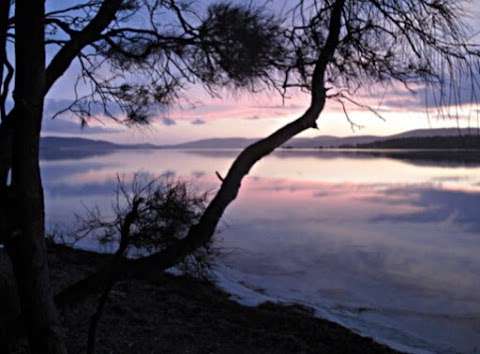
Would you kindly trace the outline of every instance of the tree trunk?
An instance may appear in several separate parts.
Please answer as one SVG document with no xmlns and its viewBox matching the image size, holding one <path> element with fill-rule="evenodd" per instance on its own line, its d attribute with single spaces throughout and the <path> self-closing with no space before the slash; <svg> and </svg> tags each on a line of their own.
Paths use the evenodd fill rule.
<svg viewBox="0 0 480 354">
<path fill-rule="evenodd" d="M 64 74 L 80 51 L 88 44 L 97 40 L 100 33 L 108 27 L 115 18 L 123 2 L 122 0 L 104 0 L 101 5 L 98 12 L 88 25 L 62 46 L 50 63 L 46 71 L 46 75 L 43 94 L 46 95 L 55 82 Z M 2 121 L 0 125 L 0 244 L 10 237 L 9 230 L 10 223 L 4 211 L 9 209 L 7 179 L 11 167 L 13 136 L 13 125 L 16 115 L 15 105 Z M 32 54 L 27 54 L 26 58 L 30 58 Z"/>
<path fill-rule="evenodd" d="M 12 178 L 11 190 L 14 196 L 15 223 L 13 237 L 6 242 L 7 251 L 11 259 L 19 293 L 22 316 L 29 340 L 31 353 L 66 353 L 59 319 L 52 297 L 44 236 L 44 214 L 43 191 L 41 180 L 39 162 L 39 146 L 45 87 L 44 8 L 44 1 L 17 0 L 15 6 L 15 23 L 16 27 L 15 50 L 16 54 L 15 73 L 15 90 L 14 94 L 16 117 L 13 123 Z"/>
<path fill-rule="evenodd" d="M 6 49 L 7 41 L 8 21 L 9 19 L 11 0 L 2 0 L 0 4 L 0 94 L 0 143 L 0 245 L 8 233 L 8 219 L 7 214 L 11 208 L 9 205 L 9 199 L 7 187 L 7 179 L 10 166 L 11 147 L 11 138 L 12 134 L 9 128 L 10 124 L 7 124 L 6 119 L 5 104 L 9 81 L 7 76 L 4 81 L 4 69 L 7 62 L 7 54 Z"/>
<path fill-rule="evenodd" d="M 327 67 L 332 59 L 339 42 L 342 11 L 346 0 L 336 0 L 332 8 L 329 29 L 329 35 L 316 63 L 312 78 L 311 91 L 311 105 L 302 116 L 281 128 L 269 136 L 260 140 L 244 149 L 234 161 L 222 183 L 221 187 L 207 207 L 197 224 L 192 226 L 189 230 L 187 236 L 164 250 L 143 258 L 126 260 L 119 264 L 117 277 L 122 278 L 134 277 L 138 278 L 153 272 L 159 272 L 174 266 L 182 259 L 207 243 L 213 236 L 217 226 L 225 210 L 237 196 L 244 178 L 250 171 L 254 164 L 296 135 L 310 128 L 317 128 L 316 122 L 324 108 L 326 101 L 325 76 Z M 81 300 L 90 294 L 100 291 L 102 285 L 108 277 L 108 267 L 105 267 L 96 273 L 66 288 L 55 297 L 55 301 L 61 306 Z"/>
</svg>

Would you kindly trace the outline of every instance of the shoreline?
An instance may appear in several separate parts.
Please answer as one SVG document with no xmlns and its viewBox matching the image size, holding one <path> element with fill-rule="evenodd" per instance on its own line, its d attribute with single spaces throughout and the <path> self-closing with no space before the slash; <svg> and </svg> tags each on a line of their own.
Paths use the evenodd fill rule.
<svg viewBox="0 0 480 354">
<path fill-rule="evenodd" d="M 120 281 L 113 289 L 97 332 L 97 353 L 288 353 L 399 353 L 369 338 L 363 337 L 342 326 L 314 316 L 311 309 L 296 304 L 288 305 L 267 302 L 254 307 L 242 305 L 232 300 L 231 296 L 210 282 L 197 280 L 184 276 L 177 276 L 161 273 L 153 279 Z M 107 259 L 109 255 L 73 249 L 63 246 L 50 246 L 48 251 L 52 284 L 55 292 L 91 273 Z M 66 333 L 69 353 L 85 353 L 89 318 L 96 305 L 95 297 L 91 297 L 80 303 L 60 310 Z"/>
</svg>

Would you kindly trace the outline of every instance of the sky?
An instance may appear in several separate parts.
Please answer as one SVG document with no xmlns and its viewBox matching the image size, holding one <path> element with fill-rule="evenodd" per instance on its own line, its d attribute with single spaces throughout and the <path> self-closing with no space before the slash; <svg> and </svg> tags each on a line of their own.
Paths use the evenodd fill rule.
<svg viewBox="0 0 480 354">
<path fill-rule="evenodd" d="M 52 120 L 53 114 L 60 109 L 66 107 L 74 95 L 73 86 L 78 70 L 78 65 L 72 65 L 65 75 L 56 83 L 47 96 L 43 131 L 43 135 L 70 136 L 80 136 L 88 138 L 109 140 L 124 143 L 140 143 L 171 144 L 199 139 L 225 137 L 238 137 L 259 138 L 265 136 L 301 115 L 308 106 L 309 97 L 304 94 L 293 92 L 284 102 L 277 92 L 265 90 L 255 94 L 243 92 L 220 92 L 220 97 L 212 97 L 199 86 L 190 87 L 177 102 L 153 119 L 151 125 L 138 127 L 126 127 L 118 124 L 107 118 L 91 121 L 87 127 L 81 128 L 78 119 L 65 114 Z M 352 120 L 361 127 L 353 129 L 339 106 L 332 102 L 328 103 L 318 122 L 319 129 L 306 131 L 300 136 L 332 135 L 339 136 L 372 134 L 377 135 L 389 135 L 408 130 L 448 127 L 478 127 L 479 109 L 467 103 L 461 107 L 458 113 L 459 119 L 439 118 L 436 114 L 427 114 L 422 90 L 415 96 L 398 88 L 371 95 L 365 94 L 359 99 L 381 109 L 384 120 L 367 111 L 351 108 L 349 114 Z M 474 29 L 480 29 L 480 0 L 473 0 L 471 6 L 471 16 L 470 21 Z"/>
</svg>

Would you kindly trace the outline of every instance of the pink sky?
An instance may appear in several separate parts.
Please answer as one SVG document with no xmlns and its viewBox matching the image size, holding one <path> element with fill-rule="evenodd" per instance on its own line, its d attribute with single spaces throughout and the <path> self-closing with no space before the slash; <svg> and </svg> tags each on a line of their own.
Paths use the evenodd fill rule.
<svg viewBox="0 0 480 354">
<path fill-rule="evenodd" d="M 281 98 L 276 92 L 267 92 L 260 94 L 238 94 L 226 93 L 220 98 L 213 98 L 196 90 L 194 103 L 180 103 L 171 107 L 159 117 L 154 118 L 149 126 L 126 128 L 114 123 L 107 118 L 102 119 L 102 124 L 92 121 L 91 128 L 79 129 L 77 134 L 67 131 L 63 134 L 45 132 L 51 135 L 76 135 L 127 143 L 149 142 L 159 144 L 167 144 L 216 137 L 263 137 L 302 114 L 308 105 L 308 96 L 297 94 L 283 103 Z M 383 97 L 364 97 L 361 101 L 380 109 L 385 122 L 371 113 L 352 107 L 349 114 L 352 119 L 363 128 L 353 129 L 336 103 L 330 101 L 319 119 L 319 130 L 306 131 L 302 136 L 331 135 L 341 136 L 354 135 L 389 135 L 408 130 L 448 127 L 478 127 L 478 109 L 470 105 L 464 105 L 459 112 L 459 119 L 455 119 L 458 111 L 452 110 L 452 118 L 445 117 L 439 118 L 434 110 L 427 116 L 425 106 L 419 103 L 420 99 L 414 96 L 405 97 L 392 93 L 388 93 Z M 102 133 L 99 128 L 106 128 L 109 132 Z M 383 104 L 388 99 L 393 105 Z"/>
<path fill-rule="evenodd" d="M 189 100 L 182 99 L 153 121 L 149 127 L 127 128 L 118 125 L 107 119 L 102 120 L 103 124 L 92 122 L 93 129 L 88 127 L 82 131 L 74 126 L 70 129 L 49 129 L 57 123 L 48 121 L 44 133 L 50 135 L 78 135 L 128 143 L 149 142 L 159 144 L 167 144 L 216 137 L 263 137 L 302 114 L 308 106 L 308 96 L 294 92 L 284 103 L 278 93 L 266 91 L 257 94 L 222 92 L 220 97 L 211 97 L 199 87 L 194 87 L 183 93 Z M 427 115 L 425 106 L 422 102 L 423 95 L 421 89 L 418 96 L 406 95 L 404 91 L 398 90 L 385 91 L 381 89 L 372 94 L 366 94 L 359 100 L 381 109 L 385 122 L 369 112 L 350 107 L 350 118 L 363 127 L 354 131 L 342 112 L 333 102 L 329 103 L 319 119 L 319 129 L 306 132 L 301 136 L 332 135 L 340 136 L 373 134 L 378 135 L 387 135 L 413 129 L 451 127 L 478 127 L 479 109 L 473 105 L 465 104 L 458 111 L 454 109 L 449 112 L 460 119 L 438 118 L 436 112 Z M 47 96 L 49 100 L 69 100 L 73 95 L 72 83 L 75 79 L 78 68 L 73 66 Z M 473 28 L 480 28 L 480 13 L 478 5 L 480 0 L 473 0 L 472 5 L 472 18 Z"/>
</svg>

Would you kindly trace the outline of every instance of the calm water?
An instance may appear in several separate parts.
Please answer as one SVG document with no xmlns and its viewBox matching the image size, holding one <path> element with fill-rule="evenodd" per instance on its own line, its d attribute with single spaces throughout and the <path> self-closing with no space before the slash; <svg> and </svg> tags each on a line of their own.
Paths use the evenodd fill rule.
<svg viewBox="0 0 480 354">
<path fill-rule="evenodd" d="M 219 261 L 217 272 L 218 282 L 245 303 L 254 303 L 271 299 L 302 302 L 316 308 L 319 315 L 335 320 L 355 330 L 400 348 L 418 352 L 480 352 L 480 165 L 456 158 L 433 161 L 430 155 L 412 152 L 390 156 L 322 151 L 282 151 L 267 158 L 256 166 L 244 184 L 239 197 L 228 210 L 221 227 L 222 246 L 231 251 Z M 189 180 L 201 189 L 214 190 L 219 184 L 214 171 L 224 174 L 237 151 L 123 151 L 115 153 L 74 159 L 63 158 L 42 160 L 49 226 L 71 227 L 74 212 L 82 213 L 84 206 L 110 206 L 116 173 L 131 174 L 138 171 L 159 175 L 165 174 Z"/>
</svg>

